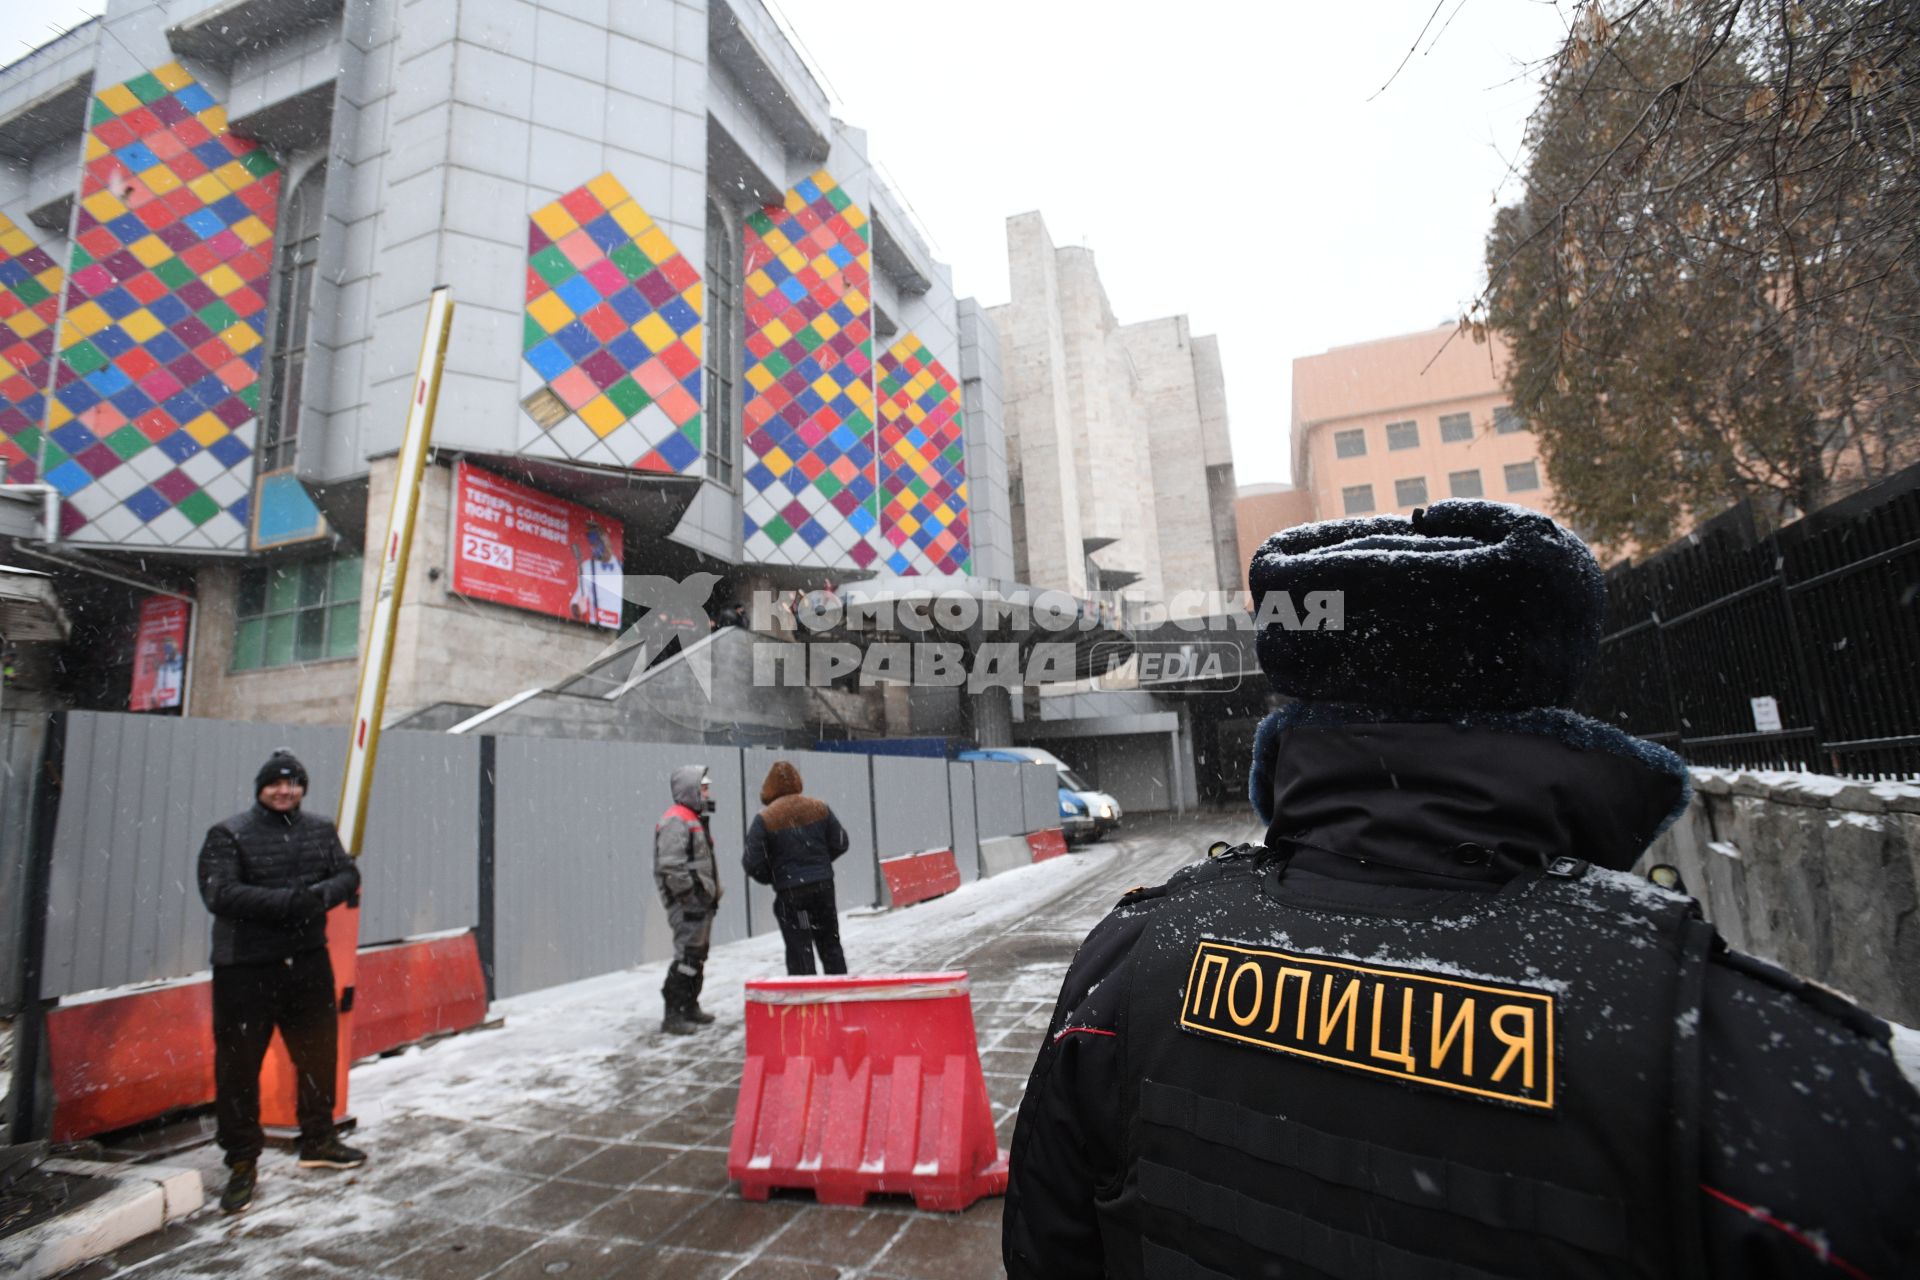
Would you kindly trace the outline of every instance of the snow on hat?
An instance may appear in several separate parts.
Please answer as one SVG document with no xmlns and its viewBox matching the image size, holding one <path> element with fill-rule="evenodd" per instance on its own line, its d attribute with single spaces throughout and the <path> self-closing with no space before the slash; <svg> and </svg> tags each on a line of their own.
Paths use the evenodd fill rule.
<svg viewBox="0 0 1920 1280">
<path fill-rule="evenodd" d="M 288 778 L 304 788 L 310 784 L 306 768 L 289 749 L 283 747 L 275 750 L 257 772 L 255 780 L 256 795 L 272 782 Z"/>
<path fill-rule="evenodd" d="M 1259 659 L 1275 690 L 1303 700 L 1343 702 L 1419 713 L 1566 707 L 1597 655 L 1605 593 L 1599 566 L 1580 539 L 1545 515 L 1515 506 L 1476 500 L 1445 500 L 1408 518 L 1395 515 L 1311 523 L 1273 534 L 1251 559 L 1249 581 L 1256 608 Z"/>
</svg>

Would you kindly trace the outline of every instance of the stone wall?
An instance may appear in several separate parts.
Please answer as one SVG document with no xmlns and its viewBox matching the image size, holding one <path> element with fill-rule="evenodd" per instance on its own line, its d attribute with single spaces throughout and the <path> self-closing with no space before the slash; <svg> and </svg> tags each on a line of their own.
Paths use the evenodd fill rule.
<svg viewBox="0 0 1920 1280">
<path fill-rule="evenodd" d="M 1878 1015 L 1908 1025 L 1920 1022 L 1920 784 L 1867 783 L 1807 774 L 1695 769 L 1696 798 L 1684 817 L 1652 846 L 1642 864 L 1674 864 L 1714 925 L 1732 946 L 1844 992 Z"/>
</svg>

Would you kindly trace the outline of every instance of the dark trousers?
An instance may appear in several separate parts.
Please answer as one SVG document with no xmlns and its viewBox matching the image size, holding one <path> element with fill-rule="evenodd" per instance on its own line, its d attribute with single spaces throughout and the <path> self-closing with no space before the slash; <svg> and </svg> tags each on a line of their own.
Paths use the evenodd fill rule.
<svg viewBox="0 0 1920 1280">
<path fill-rule="evenodd" d="M 338 1027 L 333 973 L 327 949 L 310 950 L 283 961 L 214 966 L 212 984 L 216 1090 L 216 1138 L 229 1165 L 257 1158 L 263 1149 L 259 1081 L 262 1063 L 274 1030 L 278 1028 L 289 1052 L 296 1076 L 296 1110 L 303 1144 L 325 1140 L 333 1133 Z"/>
<path fill-rule="evenodd" d="M 788 975 L 815 975 L 814 951 L 818 950 L 822 969 L 829 975 L 846 974 L 847 966 L 839 936 L 834 884 L 831 880 L 776 891 L 774 913 L 785 943 Z"/>
<path fill-rule="evenodd" d="M 704 985 L 704 964 L 708 954 L 716 907 L 701 894 L 680 897 L 664 896 L 664 903 L 673 940 L 674 954 L 662 986 L 663 1004 L 668 1015 L 683 1014 L 699 1008 L 699 997 Z"/>
</svg>

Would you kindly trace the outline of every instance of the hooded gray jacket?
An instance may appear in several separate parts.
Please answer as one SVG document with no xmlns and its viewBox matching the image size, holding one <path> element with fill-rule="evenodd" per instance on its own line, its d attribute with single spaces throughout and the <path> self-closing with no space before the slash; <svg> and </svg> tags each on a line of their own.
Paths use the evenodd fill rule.
<svg viewBox="0 0 1920 1280">
<path fill-rule="evenodd" d="M 722 893 L 699 785 L 708 772 L 703 765 L 689 765 L 675 769 L 670 776 L 670 791 L 675 805 L 663 815 L 655 830 L 654 871 L 656 883 L 664 901 L 699 894 L 710 902 L 718 902 Z M 690 822 L 684 814 L 689 811 L 697 816 Z"/>
</svg>

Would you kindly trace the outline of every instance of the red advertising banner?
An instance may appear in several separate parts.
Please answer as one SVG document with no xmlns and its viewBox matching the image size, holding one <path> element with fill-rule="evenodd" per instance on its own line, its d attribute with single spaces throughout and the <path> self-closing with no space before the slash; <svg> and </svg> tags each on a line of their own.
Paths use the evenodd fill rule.
<svg viewBox="0 0 1920 1280">
<path fill-rule="evenodd" d="M 178 708 L 182 705 L 186 668 L 189 610 L 188 602 L 177 597 L 149 596 L 142 601 L 137 624 L 129 708 L 136 712 Z"/>
<path fill-rule="evenodd" d="M 621 620 L 623 522 L 463 463 L 456 466 L 452 590 L 457 594 L 617 630 Z"/>
</svg>

